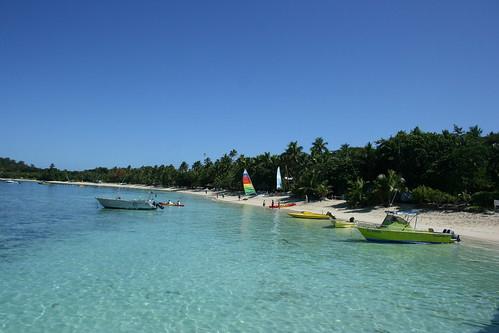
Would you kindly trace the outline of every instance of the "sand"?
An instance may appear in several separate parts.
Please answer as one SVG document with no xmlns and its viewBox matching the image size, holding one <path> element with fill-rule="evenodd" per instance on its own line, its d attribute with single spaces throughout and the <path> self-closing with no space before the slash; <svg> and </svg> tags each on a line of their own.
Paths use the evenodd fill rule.
<svg viewBox="0 0 499 333">
<path fill-rule="evenodd" d="M 422 210 L 419 216 L 417 228 L 423 230 L 431 227 L 436 231 L 441 231 L 445 228 L 454 230 L 463 240 L 472 239 L 491 242 L 499 246 L 499 212 L 495 213 L 491 212 L 486 214 L 480 213 L 429 211 Z M 156 187 L 141 185 L 105 183 L 73 182 L 51 181 L 49 184 L 126 188 L 154 191 L 169 192 L 178 192 L 201 196 L 211 200 L 236 204 L 257 206 L 267 210 L 273 199 L 275 204 L 280 201 L 283 203 L 293 199 L 286 195 L 261 195 L 244 200 L 235 195 L 223 191 L 218 192 L 201 189 L 196 190 Z M 281 210 L 298 211 L 304 210 L 319 213 L 330 212 L 338 218 L 347 219 L 354 217 L 356 221 L 366 223 L 377 224 L 381 223 L 385 215 L 386 207 L 372 207 L 356 209 L 348 208 L 344 200 L 328 200 L 309 202 L 298 200 L 295 207 L 281 208 Z M 406 209 L 413 208 L 409 205 L 402 207 L 396 206 L 388 208 L 391 210 Z M 29 181 L 22 179 L 16 179 L 20 181 Z M 264 200 L 266 205 L 263 207 Z"/>
</svg>

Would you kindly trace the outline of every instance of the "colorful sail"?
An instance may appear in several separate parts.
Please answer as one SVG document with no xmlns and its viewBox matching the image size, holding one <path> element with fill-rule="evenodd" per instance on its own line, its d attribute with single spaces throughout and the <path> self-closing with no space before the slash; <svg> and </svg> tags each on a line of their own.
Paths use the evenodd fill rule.
<svg viewBox="0 0 499 333">
<path fill-rule="evenodd" d="M 255 188 L 254 188 L 249 175 L 246 169 L 245 169 L 243 173 L 243 186 L 245 194 L 246 195 L 256 195 L 256 193 Z"/>
<path fill-rule="evenodd" d="M 277 177 L 276 188 L 277 190 L 281 190 L 282 188 L 282 182 L 281 178 L 280 167 L 278 167 L 277 170 Z"/>
</svg>

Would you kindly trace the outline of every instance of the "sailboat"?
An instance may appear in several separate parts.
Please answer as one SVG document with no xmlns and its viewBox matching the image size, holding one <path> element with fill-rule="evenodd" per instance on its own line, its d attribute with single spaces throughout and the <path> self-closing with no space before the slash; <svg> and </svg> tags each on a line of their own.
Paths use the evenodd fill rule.
<svg viewBox="0 0 499 333">
<path fill-rule="evenodd" d="M 244 191 L 246 196 L 255 196 L 256 194 L 256 192 L 254 187 L 251 181 L 251 179 L 246 169 L 244 169 L 242 180 L 243 184 Z"/>
<path fill-rule="evenodd" d="M 276 178 L 277 176 L 276 185 L 276 190 L 282 190 L 282 182 L 281 178 L 280 167 L 278 167 L 277 170 L 277 174 Z"/>
</svg>

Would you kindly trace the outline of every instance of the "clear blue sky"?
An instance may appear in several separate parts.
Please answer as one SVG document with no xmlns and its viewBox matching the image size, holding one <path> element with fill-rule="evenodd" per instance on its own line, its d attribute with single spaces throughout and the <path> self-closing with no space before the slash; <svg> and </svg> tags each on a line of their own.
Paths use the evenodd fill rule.
<svg viewBox="0 0 499 333">
<path fill-rule="evenodd" d="M 58 168 L 81 169 L 102 166 L 178 164 L 184 160 L 191 164 L 207 155 L 216 158 L 233 148 L 249 157 L 267 151 L 280 154 L 291 140 L 296 140 L 307 149 L 315 137 L 323 136 L 333 149 L 344 143 L 361 145 L 419 125 L 425 131 L 451 130 L 454 123 L 466 128 L 477 124 L 486 132 L 499 131 L 499 1 L 455 1 L 65 1 L 0 1 L 0 155 L 46 167 L 53 162 Z"/>
</svg>

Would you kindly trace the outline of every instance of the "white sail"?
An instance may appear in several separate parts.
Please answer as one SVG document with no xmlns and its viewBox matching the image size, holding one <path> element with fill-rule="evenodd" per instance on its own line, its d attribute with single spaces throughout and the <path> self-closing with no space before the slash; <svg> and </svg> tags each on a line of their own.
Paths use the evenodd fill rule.
<svg viewBox="0 0 499 333">
<path fill-rule="evenodd" d="M 277 177 L 276 188 L 277 190 L 281 190 L 282 188 L 282 183 L 281 178 L 280 167 L 278 167 L 277 170 Z"/>
</svg>

